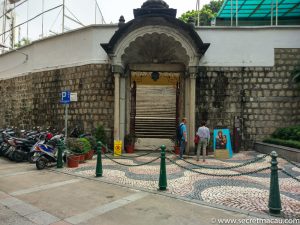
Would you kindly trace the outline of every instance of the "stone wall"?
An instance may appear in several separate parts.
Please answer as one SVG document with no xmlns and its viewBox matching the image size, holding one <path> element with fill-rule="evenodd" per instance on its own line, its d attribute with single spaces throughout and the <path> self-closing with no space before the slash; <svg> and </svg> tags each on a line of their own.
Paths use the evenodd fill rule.
<svg viewBox="0 0 300 225">
<path fill-rule="evenodd" d="M 0 127 L 9 126 L 15 126 L 29 129 L 35 126 L 39 126 L 46 127 L 51 126 L 60 129 L 64 128 L 64 106 L 59 103 L 60 99 L 60 93 L 65 90 L 69 90 L 78 93 L 78 102 L 72 102 L 69 107 L 69 127 L 72 129 L 77 125 L 85 130 L 85 132 L 89 132 L 98 125 L 103 125 L 107 131 L 110 138 L 113 127 L 112 119 L 113 117 L 113 83 L 110 66 L 102 64 L 93 64 L 81 66 L 34 73 L 29 74 L 25 76 L 0 81 L 0 93 L 1 97 L 0 108 Z"/>
<path fill-rule="evenodd" d="M 252 146 L 253 142 L 261 140 L 269 135 L 277 128 L 300 123 L 300 92 L 291 81 L 291 72 L 300 66 L 300 49 L 275 49 L 275 67 L 227 67 L 211 67 L 203 68 L 197 79 L 196 102 L 196 126 L 198 126 L 201 120 L 207 120 L 209 128 L 222 127 L 229 127 L 232 131 L 234 123 L 234 117 L 241 118 L 241 133 L 246 147 Z M 69 110 L 69 125 L 71 129 L 77 125 L 88 132 L 101 123 L 105 126 L 108 136 L 112 137 L 113 124 L 114 86 L 110 66 L 105 64 L 92 64 L 82 66 L 32 73 L 25 76 L 0 81 L 0 127 L 15 126 L 28 129 L 34 126 L 51 126 L 60 129 L 64 128 L 64 106 L 59 103 L 61 90 L 70 90 L 78 93 L 78 102 L 71 103 Z"/>
<path fill-rule="evenodd" d="M 291 72 L 300 67 L 300 49 L 275 49 L 275 67 L 261 67 L 253 68 L 249 67 L 231 68 L 224 68 L 216 67 L 202 68 L 203 72 L 200 73 L 197 79 L 196 102 L 196 123 L 199 124 L 201 120 L 207 120 L 209 128 L 222 127 L 229 127 L 232 131 L 234 124 L 234 117 L 240 118 L 241 124 L 241 131 L 246 148 L 252 145 L 254 141 L 261 140 L 270 135 L 276 128 L 288 126 L 296 124 L 300 124 L 300 91 L 291 80 Z"/>
</svg>

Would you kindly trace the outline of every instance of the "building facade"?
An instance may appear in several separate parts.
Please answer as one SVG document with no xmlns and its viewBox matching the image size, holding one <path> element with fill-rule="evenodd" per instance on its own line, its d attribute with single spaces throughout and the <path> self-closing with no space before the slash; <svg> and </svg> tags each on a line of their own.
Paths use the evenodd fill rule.
<svg viewBox="0 0 300 225">
<path fill-rule="evenodd" d="M 0 127 L 9 126 L 27 127 L 36 126 L 51 126 L 62 128 L 64 124 L 64 107 L 59 103 L 61 90 L 70 90 L 78 93 L 78 102 L 71 103 L 69 110 L 69 122 L 71 126 L 79 125 L 88 132 L 100 124 L 104 126 L 111 140 L 123 140 L 127 133 L 133 132 L 142 138 L 171 138 L 176 132 L 176 125 L 181 117 L 186 117 L 189 137 L 188 152 L 193 148 L 193 137 L 201 120 L 207 120 L 209 128 L 228 127 L 232 131 L 237 131 L 243 142 L 245 148 L 251 147 L 254 141 L 261 140 L 269 135 L 277 128 L 300 123 L 300 91 L 291 80 L 291 73 L 300 67 L 300 28 L 296 26 L 282 27 L 196 27 L 191 23 L 187 24 L 176 19 L 176 10 L 171 8 L 163 1 L 148 0 L 139 8 L 134 10 L 135 19 L 126 23 L 121 16 L 118 26 L 112 25 L 91 26 L 34 42 L 16 52 L 10 52 L 0 56 Z"/>
</svg>

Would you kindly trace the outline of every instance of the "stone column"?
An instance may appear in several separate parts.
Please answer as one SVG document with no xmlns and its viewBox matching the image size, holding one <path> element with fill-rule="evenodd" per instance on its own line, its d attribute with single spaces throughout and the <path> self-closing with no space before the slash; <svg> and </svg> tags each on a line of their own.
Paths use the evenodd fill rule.
<svg viewBox="0 0 300 225">
<path fill-rule="evenodd" d="M 188 140 L 186 148 L 186 153 L 189 153 L 190 145 L 190 137 L 189 139 L 190 133 L 190 110 L 190 79 L 187 72 L 185 74 L 185 88 L 184 104 L 184 108 L 185 108 L 183 117 L 185 117 L 187 120 L 187 125 L 186 123 L 188 135 Z M 180 122 L 181 124 L 181 120 L 182 118 L 180 118 Z"/>
<path fill-rule="evenodd" d="M 195 130 L 195 110 L 196 92 L 196 75 L 195 73 L 191 73 L 190 76 L 190 89 L 189 87 L 190 92 L 190 96 L 189 113 L 190 113 L 189 118 L 190 122 L 189 120 L 190 127 L 189 125 L 189 137 L 188 142 L 190 143 L 189 148 L 189 152 L 190 154 L 194 154 L 194 150 L 195 146 L 194 142 Z"/>
<path fill-rule="evenodd" d="M 124 139 L 126 127 L 126 79 L 125 74 L 123 75 L 121 75 L 120 82 L 120 139 L 123 143 L 124 141 Z M 122 150 L 124 150 L 124 143 L 122 146 Z"/>
<path fill-rule="evenodd" d="M 121 129 L 120 122 L 120 80 L 120 76 L 124 74 L 124 70 L 122 66 L 123 65 L 112 65 L 112 71 L 114 75 L 115 88 L 114 93 L 114 140 L 120 140 L 120 127 Z M 123 98 L 125 98 L 124 92 L 122 92 L 121 95 L 123 95 Z M 125 88 L 125 83 L 124 85 L 124 90 Z M 123 86 L 123 83 L 122 84 Z"/>
<path fill-rule="evenodd" d="M 120 138 L 120 74 L 118 73 L 114 73 L 114 83 L 115 81 L 114 89 L 115 87 L 114 94 L 114 140 L 119 140 Z"/>
</svg>

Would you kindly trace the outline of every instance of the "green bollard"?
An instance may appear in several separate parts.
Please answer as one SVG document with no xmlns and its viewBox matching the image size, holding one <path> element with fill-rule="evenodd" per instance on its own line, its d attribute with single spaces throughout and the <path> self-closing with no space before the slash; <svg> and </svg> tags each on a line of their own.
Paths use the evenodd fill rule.
<svg viewBox="0 0 300 225">
<path fill-rule="evenodd" d="M 63 168 L 63 156 L 62 158 L 63 150 L 64 147 L 62 141 L 59 141 L 58 144 L 58 148 L 57 163 L 57 168 Z"/>
<path fill-rule="evenodd" d="M 102 167 L 102 158 L 101 154 L 102 148 L 102 144 L 99 140 L 97 148 L 97 157 L 96 172 L 96 177 L 102 177 L 103 172 Z"/>
<path fill-rule="evenodd" d="M 165 153 L 166 147 L 167 146 L 163 145 L 161 147 L 161 163 L 160 168 L 159 185 L 159 190 L 164 191 L 167 189 L 167 180 L 166 169 L 166 165 L 165 158 L 166 160 Z"/>
<path fill-rule="evenodd" d="M 274 151 L 272 151 L 271 154 L 272 159 L 271 162 L 271 172 L 270 185 L 269 204 L 268 203 L 269 212 L 271 215 L 278 216 L 280 215 L 282 207 L 281 206 L 280 194 L 278 176 L 278 170 L 277 163 L 278 165 L 277 158 L 278 154 Z"/>
</svg>

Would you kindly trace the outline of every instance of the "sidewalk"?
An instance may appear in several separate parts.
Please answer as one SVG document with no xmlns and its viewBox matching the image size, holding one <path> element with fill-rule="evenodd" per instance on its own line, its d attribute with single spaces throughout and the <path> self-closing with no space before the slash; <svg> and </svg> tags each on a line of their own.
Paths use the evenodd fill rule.
<svg viewBox="0 0 300 225">
<path fill-rule="evenodd" d="M 186 161 L 177 160 L 176 156 L 168 154 L 167 157 L 174 160 L 177 165 L 167 160 L 167 173 L 168 191 L 163 192 L 173 197 L 181 197 L 190 201 L 196 201 L 216 207 L 222 207 L 228 209 L 258 213 L 268 215 L 268 208 L 270 181 L 270 157 L 268 156 L 257 161 L 244 166 L 228 170 L 224 169 L 215 169 L 197 168 L 197 166 L 207 166 L 216 168 L 236 166 L 263 156 L 251 151 L 235 154 L 232 159 L 224 160 L 218 160 L 210 155 L 204 164 L 201 159 L 198 163 L 194 157 L 186 156 Z M 145 165 L 139 166 L 132 166 L 143 164 L 153 160 L 159 156 L 159 152 L 157 152 L 146 156 L 128 159 L 119 159 L 116 156 L 113 161 L 102 155 L 103 171 L 103 176 L 101 180 L 109 182 L 150 191 L 157 192 L 160 169 L 160 159 Z M 284 218 L 300 218 L 300 183 L 293 179 L 279 172 L 279 179 L 281 195 L 282 210 Z M 92 178 L 95 176 L 95 171 L 96 159 L 80 164 L 79 168 L 65 168 L 62 170 L 66 173 Z M 300 175 L 300 169 L 278 157 L 279 167 L 299 177 Z M 261 168 L 267 168 L 267 170 L 251 174 L 250 172 L 257 170 Z M 233 176 L 244 172 L 247 175 L 237 176 Z M 130 154 L 126 157 L 133 157 L 135 154 Z M 188 169 L 184 169 L 178 166 L 183 166 Z M 225 175 L 229 176 L 212 176 L 215 175 Z M 195 171 L 200 173 L 192 172 Z"/>
<path fill-rule="evenodd" d="M 199 204 L 197 201 L 189 202 L 182 199 L 161 195 L 160 192 L 153 193 L 120 186 L 103 182 L 101 178 L 82 178 L 77 176 L 64 174 L 49 170 L 40 171 L 36 170 L 35 165 L 24 163 L 15 164 L 0 157 L 0 224 L 23 225 L 41 224 L 42 225 L 51 224 L 55 225 L 74 224 L 104 225 L 123 224 L 137 225 L 190 224 L 211 224 L 215 223 L 216 219 L 224 218 L 237 219 L 250 218 L 248 215 L 241 213 L 214 208 Z"/>
</svg>

